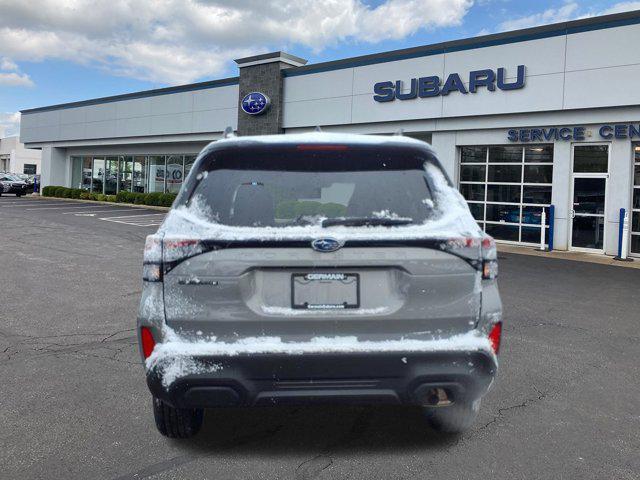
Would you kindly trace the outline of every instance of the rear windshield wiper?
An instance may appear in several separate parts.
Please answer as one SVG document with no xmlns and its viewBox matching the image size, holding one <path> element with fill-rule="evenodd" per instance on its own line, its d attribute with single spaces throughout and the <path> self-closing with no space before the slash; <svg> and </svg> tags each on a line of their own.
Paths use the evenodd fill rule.
<svg viewBox="0 0 640 480">
<path fill-rule="evenodd" d="M 328 218 L 323 220 L 321 224 L 323 228 L 334 226 L 349 226 L 353 227 L 362 226 L 392 226 L 405 225 L 413 223 L 413 219 L 409 218 L 403 218 L 357 217 L 348 217 L 344 218 Z"/>
</svg>

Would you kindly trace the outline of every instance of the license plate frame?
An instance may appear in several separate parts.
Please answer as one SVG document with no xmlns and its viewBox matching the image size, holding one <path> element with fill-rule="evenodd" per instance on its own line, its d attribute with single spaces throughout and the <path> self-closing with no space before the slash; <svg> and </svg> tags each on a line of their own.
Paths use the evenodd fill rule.
<svg viewBox="0 0 640 480">
<path fill-rule="evenodd" d="M 293 309 L 300 310 L 341 310 L 356 309 L 360 308 L 360 274 L 352 272 L 328 272 L 324 271 L 320 272 L 291 273 L 291 304 Z M 350 302 L 347 300 L 340 302 L 316 303 L 302 302 L 296 302 L 296 287 L 297 281 L 301 276 L 308 285 L 320 286 L 323 283 L 330 283 L 335 284 L 338 282 L 342 283 L 346 280 L 348 286 L 350 278 L 355 284 L 355 292 L 349 292 L 351 296 L 355 293 L 355 302 Z"/>
</svg>

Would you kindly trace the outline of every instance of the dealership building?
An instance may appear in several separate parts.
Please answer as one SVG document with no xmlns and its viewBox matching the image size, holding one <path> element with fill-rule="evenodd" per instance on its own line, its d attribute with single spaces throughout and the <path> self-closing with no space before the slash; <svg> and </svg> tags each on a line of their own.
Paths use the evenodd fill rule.
<svg viewBox="0 0 640 480">
<path fill-rule="evenodd" d="M 549 233 L 549 206 L 553 206 L 554 248 L 616 255 L 618 250 L 621 208 L 629 215 L 630 252 L 640 254 L 640 13 L 636 11 L 310 65 L 305 60 L 280 51 L 237 60 L 240 75 L 236 77 L 22 111 L 21 138 L 27 148 L 42 149 L 42 184 L 72 186 L 113 195 L 119 190 L 177 192 L 197 153 L 209 142 L 219 139 L 228 126 L 241 135 L 308 132 L 319 126 L 325 131 L 388 134 L 399 132 L 431 142 L 448 173 L 467 200 L 478 223 L 497 240 L 519 244 L 539 243 L 542 227 Z M 547 215 L 547 225 L 540 225 L 543 208 Z"/>
</svg>

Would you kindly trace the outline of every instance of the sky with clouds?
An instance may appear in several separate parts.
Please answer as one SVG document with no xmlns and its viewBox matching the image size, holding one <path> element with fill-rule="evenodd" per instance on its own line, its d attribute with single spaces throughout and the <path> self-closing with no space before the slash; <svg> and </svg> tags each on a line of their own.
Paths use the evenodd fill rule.
<svg viewBox="0 0 640 480">
<path fill-rule="evenodd" d="M 0 126 L 9 134 L 18 133 L 19 110 L 28 108 L 238 75 L 233 59 L 281 49 L 305 58 L 312 63 L 558 22 L 590 16 L 640 9 L 640 1 L 598 0 L 232 0 L 0 0 Z"/>
</svg>

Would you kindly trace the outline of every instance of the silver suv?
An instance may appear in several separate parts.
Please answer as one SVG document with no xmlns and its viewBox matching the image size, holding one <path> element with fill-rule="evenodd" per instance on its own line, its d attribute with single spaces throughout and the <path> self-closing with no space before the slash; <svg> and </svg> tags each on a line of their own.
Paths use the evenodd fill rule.
<svg viewBox="0 0 640 480">
<path fill-rule="evenodd" d="M 454 189 L 429 144 L 408 138 L 314 133 L 308 134 L 231 138 L 212 143 L 201 152 L 161 228 L 146 240 L 143 271 L 144 286 L 138 316 L 138 336 L 157 427 L 166 436 L 184 438 L 199 432 L 205 408 L 335 402 L 400 404 L 423 409 L 428 423 L 438 431 L 461 432 L 471 425 L 496 373 L 502 323 L 494 241 L 480 230 L 461 195 Z"/>
</svg>

